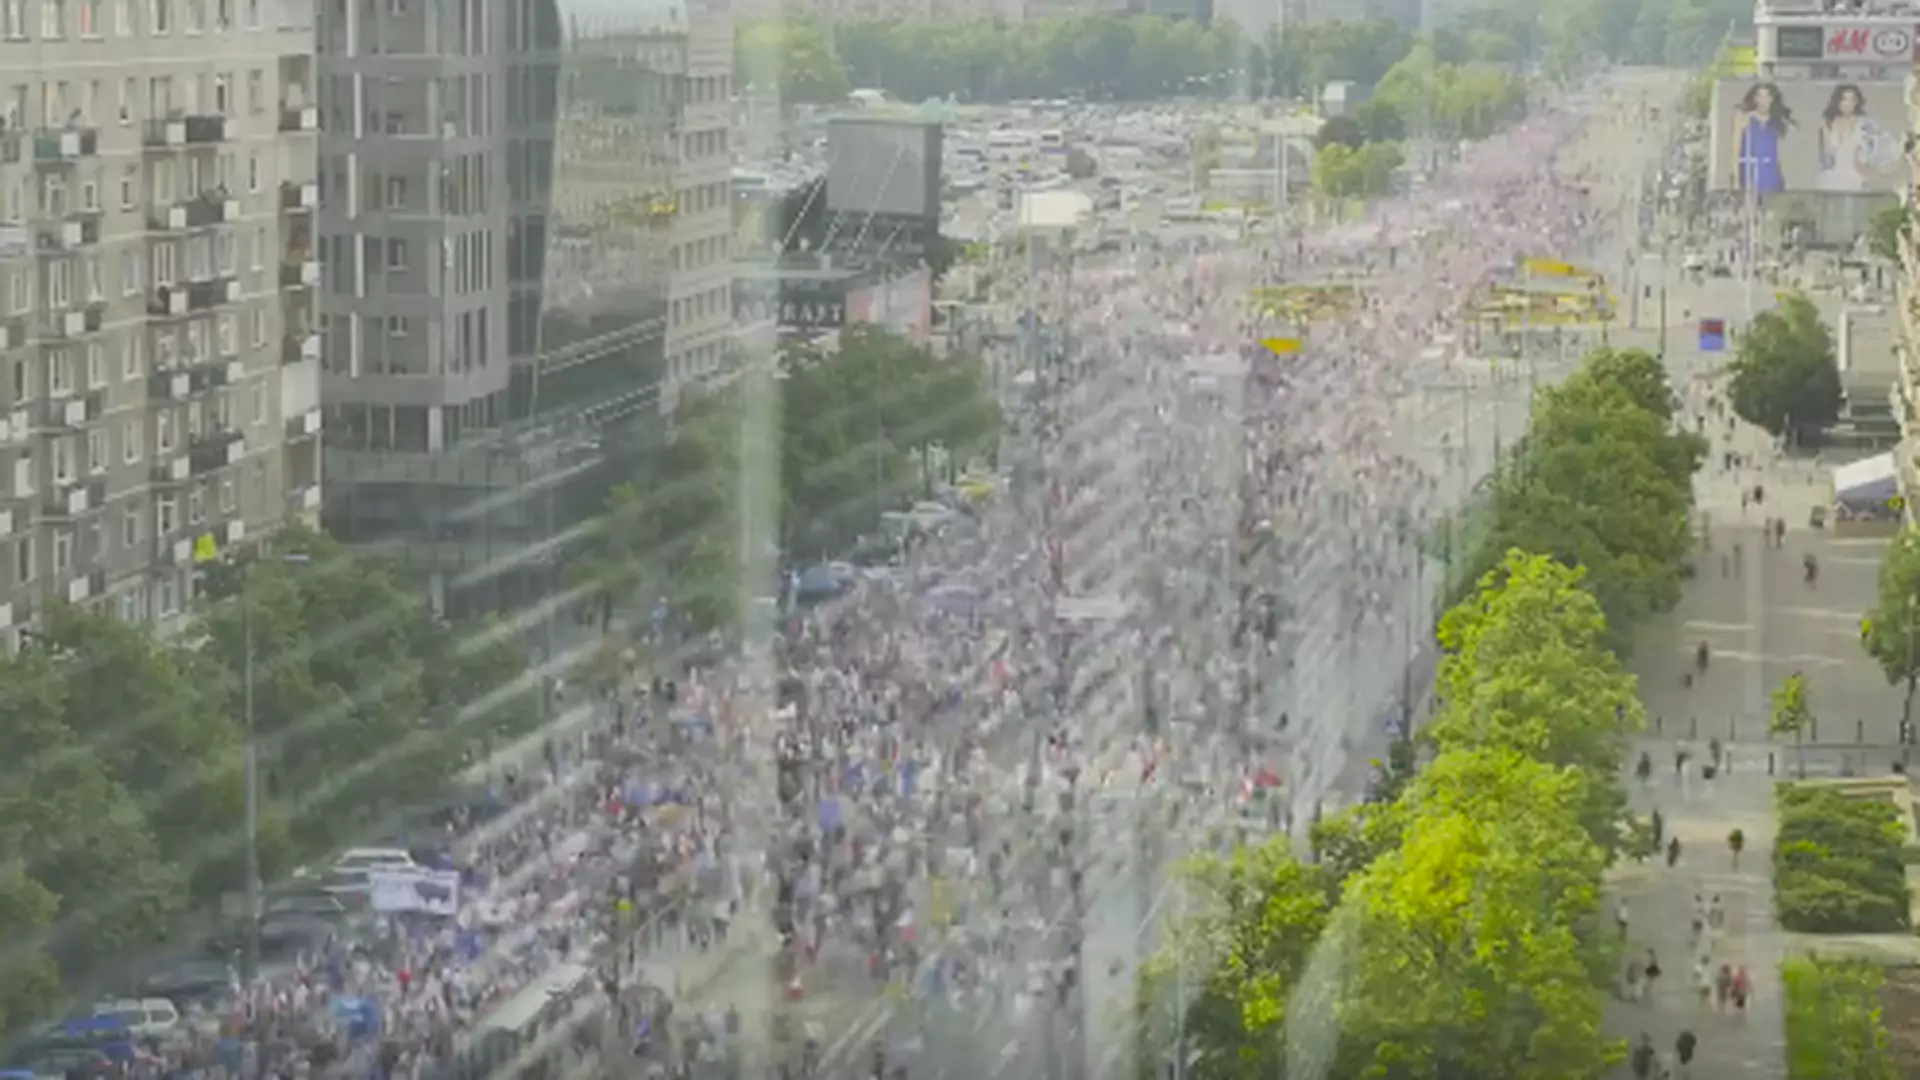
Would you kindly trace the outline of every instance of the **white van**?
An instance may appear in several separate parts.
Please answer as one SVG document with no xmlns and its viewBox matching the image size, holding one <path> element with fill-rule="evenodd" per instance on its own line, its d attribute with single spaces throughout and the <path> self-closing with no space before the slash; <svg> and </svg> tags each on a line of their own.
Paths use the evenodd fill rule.
<svg viewBox="0 0 1920 1080">
<path fill-rule="evenodd" d="M 165 998 L 142 998 L 113 1000 L 96 1003 L 91 1010 L 95 1017 L 109 1017 L 120 1020 L 131 1034 L 138 1039 L 164 1039 L 176 1033 L 183 1033 L 181 1015 L 172 1001 Z"/>
<path fill-rule="evenodd" d="M 394 848 L 352 848 L 342 853 L 333 865 L 334 872 L 343 874 L 350 873 L 366 874 L 374 871 L 387 870 L 406 870 L 416 868 L 416 864 L 409 852 Z"/>
</svg>

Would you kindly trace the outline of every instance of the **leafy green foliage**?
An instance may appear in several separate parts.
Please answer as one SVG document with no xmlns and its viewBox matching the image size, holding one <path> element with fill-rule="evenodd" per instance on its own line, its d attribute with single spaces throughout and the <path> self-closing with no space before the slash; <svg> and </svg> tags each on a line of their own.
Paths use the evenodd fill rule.
<svg viewBox="0 0 1920 1080">
<path fill-rule="evenodd" d="M 969 101 L 1071 97 L 1129 100 L 1164 97 L 1171 93 L 1223 95 L 1241 90 L 1240 80 L 1229 74 L 1241 64 L 1246 46 L 1237 30 L 1224 20 L 1209 27 L 1193 21 L 1114 13 L 1063 19 L 1015 22 L 850 22 L 834 26 L 835 51 L 852 86 L 882 89 L 907 103 L 952 96 Z"/>
<path fill-rule="evenodd" d="M 876 533 L 883 513 L 921 497 L 937 447 L 955 462 L 990 452 L 1002 420 L 985 365 L 970 356 L 940 356 L 893 333 L 866 325 L 844 328 L 836 351 L 791 344 L 778 357 L 781 376 L 775 384 L 778 414 L 752 426 L 737 388 L 684 400 L 669 430 L 623 466 L 631 478 L 612 488 L 583 559 L 568 571 L 573 586 L 594 589 L 601 598 L 603 619 L 627 599 L 666 600 L 681 628 L 699 630 L 731 624 L 749 585 L 770 592 L 773 582 L 745 583 L 738 547 L 743 436 L 753 429 L 777 434 L 779 545 L 784 562 L 803 565 L 846 552 L 860 536 Z"/>
<path fill-rule="evenodd" d="M 1617 846 L 1624 799 L 1613 767 L 1626 752 L 1626 735 L 1644 727 L 1644 711 L 1637 698 L 1635 682 L 1605 645 L 1606 624 L 1597 600 L 1583 588 L 1583 573 L 1544 557 L 1510 552 L 1505 562 L 1484 579 L 1478 596 L 1445 614 L 1437 635 L 1446 652 L 1439 667 L 1437 691 L 1447 706 L 1428 727 L 1427 734 L 1441 751 L 1500 747 L 1589 778 L 1574 806 L 1592 842 L 1610 852 Z"/>
<path fill-rule="evenodd" d="M 1880 565 L 1875 606 L 1862 617 L 1862 645 L 1880 666 L 1890 684 L 1906 686 L 1906 715 L 1910 718 L 1916 686 L 1920 681 L 1920 532 L 1909 528 L 1892 541 Z"/>
<path fill-rule="evenodd" d="M 179 869 L 161 858 L 159 844 L 138 803 L 91 747 L 64 722 L 73 679 L 65 668 L 74 663 L 42 648 L 0 660 L 0 726 L 9 753 L 0 769 L 0 823 L 5 823 L 10 865 L 59 900 L 58 925 L 49 943 L 62 968 L 73 973 L 100 968 L 125 952 L 144 949 L 165 936 L 171 919 L 186 898 Z M 39 893 L 22 885 L 14 897 L 30 915 L 40 907 Z M 101 672 L 89 669 L 86 677 L 98 681 Z"/>
<path fill-rule="evenodd" d="M 1896 203 L 1876 211 L 1870 219 L 1867 234 L 1868 249 L 1879 258 L 1897 262 L 1900 258 L 1900 246 L 1909 233 L 1912 219 L 1910 208 L 1902 203 Z"/>
<path fill-rule="evenodd" d="M 1298 98 L 1317 96 L 1328 83 L 1345 80 L 1370 88 L 1413 48 L 1415 38 L 1408 30 L 1386 20 L 1333 20 L 1287 27 L 1284 35 L 1275 32 L 1264 41 L 1266 94 L 1273 97 Z"/>
<path fill-rule="evenodd" d="M 241 590 L 231 601 L 208 606 L 201 618 L 202 659 L 218 668 L 222 684 L 236 691 L 227 702 L 232 715 L 242 715 L 236 692 L 246 680 L 248 623 L 251 627 L 255 730 L 258 734 L 265 806 L 286 818 L 293 858 L 303 859 L 395 826 L 441 789 L 449 762 L 465 759 L 504 723 L 523 732 L 539 719 L 528 698 L 504 690 L 524 674 L 527 654 L 509 636 L 436 622 L 423 595 L 403 584 L 388 564 L 354 557 L 324 535 L 294 528 L 277 536 L 271 554 L 251 559 L 243 568 Z"/>
<path fill-rule="evenodd" d="M 1600 603 L 1615 651 L 1620 651 L 1647 616 L 1670 608 L 1679 598 L 1685 558 L 1690 550 L 1691 477 L 1706 453 L 1701 438 L 1671 429 L 1672 398 L 1655 360 L 1637 351 L 1599 351 L 1589 356 L 1579 371 L 1537 398 L 1527 439 L 1501 464 L 1491 482 L 1491 511 L 1477 550 L 1464 553 L 1474 568 L 1490 567 L 1510 548 L 1551 555 L 1566 565 L 1585 568 L 1585 586 Z"/>
<path fill-rule="evenodd" d="M 1265 981 L 1242 965 L 1232 977 L 1262 994 L 1193 1004 L 1187 1015 L 1197 1078 L 1283 1075 L 1280 1052 L 1313 1057 L 1334 1076 L 1587 1080 L 1609 1073 L 1624 1049 L 1601 1032 L 1602 1000 L 1617 971 L 1614 938 L 1594 932 L 1608 861 L 1647 834 L 1627 816 L 1618 767 L 1644 717 L 1633 680 L 1609 646 L 1623 634 L 1609 622 L 1616 608 L 1629 620 L 1672 600 L 1686 543 L 1692 475 L 1704 452 L 1697 439 L 1670 431 L 1674 400 L 1659 363 L 1641 352 L 1599 352 L 1538 404 L 1532 433 L 1495 479 L 1481 573 L 1439 624 L 1438 712 L 1418 737 L 1431 756 L 1421 768 L 1409 741 L 1383 798 L 1315 822 L 1310 838 L 1321 882 L 1340 897 L 1311 945 L 1298 942 L 1304 920 L 1274 923 L 1227 905 L 1225 922 L 1190 924 L 1155 969 L 1223 966 L 1218 940 L 1272 944 L 1273 952 L 1242 945 L 1237 955 L 1263 957 Z M 1333 957 L 1333 1012 L 1339 1023 L 1334 1049 L 1301 1046 L 1282 1023 L 1265 1029 L 1246 1021 L 1285 1015 L 1285 997 L 1266 1007 L 1266 986 L 1322 991 L 1299 958 L 1317 952 Z M 1149 1041 L 1142 1060 L 1156 1062 L 1159 1044 Z"/>
<path fill-rule="evenodd" d="M 1774 435 L 1798 439 L 1833 424 L 1838 418 L 1842 401 L 1842 389 L 1833 339 L 1814 304 L 1801 293 L 1787 294 L 1775 309 L 1758 314 L 1739 342 L 1737 355 L 1731 367 L 1730 401 L 1737 415 Z"/>
<path fill-rule="evenodd" d="M 1195 1055 L 1189 1075 L 1254 1080 L 1284 1074 L 1286 1058 L 1285 1034 L 1289 1000 L 1300 982 L 1312 950 L 1327 926 L 1335 895 L 1324 869 L 1294 860 L 1283 837 L 1238 850 L 1228 857 L 1200 856 L 1188 867 L 1185 879 L 1191 911 L 1179 946 L 1154 958 L 1143 975 L 1139 1016 L 1143 1043 L 1149 1047 L 1170 1044 L 1180 1020 L 1178 1002 L 1185 1001 L 1185 1034 Z"/>
<path fill-rule="evenodd" d="M 1586 1078 L 1602 1075 L 1618 1051 L 1600 1032 L 1601 998 L 1595 991 L 1592 942 L 1580 933 L 1597 909 L 1606 854 L 1590 839 L 1576 812 L 1586 781 L 1576 770 L 1556 768 L 1507 748 L 1443 751 L 1410 790 L 1406 833 L 1401 845 L 1347 884 L 1345 897 L 1359 912 L 1353 958 L 1340 1010 L 1344 1056 L 1358 1075 Z"/>
<path fill-rule="evenodd" d="M 1782 785 L 1777 798 L 1779 829 L 1773 852 L 1776 907 L 1782 925 L 1790 930 L 1814 933 L 1876 933 L 1905 931 L 1911 924 L 1902 850 L 1906 835 L 1895 808 L 1885 801 L 1851 798 L 1841 792 L 1818 786 Z"/>
<path fill-rule="evenodd" d="M 1770 735 L 1803 735 L 1812 723 L 1813 715 L 1808 698 L 1806 679 L 1802 673 L 1796 672 L 1782 682 L 1771 695 L 1768 731 Z"/>
<path fill-rule="evenodd" d="M 743 88 L 750 85 L 758 91 L 774 90 L 785 104 L 829 104 L 842 102 L 852 88 L 845 71 L 833 54 L 832 44 L 819 26 L 804 21 L 743 23 L 736 28 L 734 69 Z"/>
<path fill-rule="evenodd" d="M 1383 75 L 1372 99 L 1390 107 L 1402 117 L 1428 116 L 1437 132 L 1461 139 L 1482 139 L 1524 115 L 1527 103 L 1527 85 L 1511 68 L 1485 63 L 1450 64 L 1441 62 L 1430 47 L 1423 44 L 1415 46 Z"/>
<path fill-rule="evenodd" d="M 1882 1013 L 1879 994 L 1885 978 L 1879 969 L 1868 962 L 1793 956 L 1782 964 L 1781 975 L 1785 1004 L 1788 1080 L 1826 1080 L 1840 1076 L 1851 1080 L 1894 1080 L 1899 1074 Z"/>
<path fill-rule="evenodd" d="M 1392 190 L 1394 173 L 1404 162 L 1404 154 L 1398 143 L 1364 142 L 1357 149 L 1335 142 L 1324 147 L 1315 157 L 1313 169 L 1315 186 L 1323 194 L 1330 197 L 1372 196 L 1386 194 Z"/>
</svg>

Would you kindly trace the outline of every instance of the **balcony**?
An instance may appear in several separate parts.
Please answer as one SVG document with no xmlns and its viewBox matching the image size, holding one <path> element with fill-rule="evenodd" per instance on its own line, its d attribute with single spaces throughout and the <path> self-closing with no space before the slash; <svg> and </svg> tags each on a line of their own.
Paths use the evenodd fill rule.
<svg viewBox="0 0 1920 1080">
<path fill-rule="evenodd" d="M 83 396 L 54 399 L 45 402 L 43 415 L 44 419 L 43 427 L 50 430 L 77 429 L 103 418 L 105 405 L 104 391 L 95 391 Z"/>
<path fill-rule="evenodd" d="M 94 157 L 98 150 L 98 133 L 92 127 L 56 130 L 43 130 L 35 133 L 32 138 L 33 161 L 39 165 L 70 165 L 84 158 Z"/>
<path fill-rule="evenodd" d="M 170 317 L 183 316 L 188 314 L 188 289 L 169 285 L 159 285 L 149 294 L 147 309 L 151 317 Z"/>
<path fill-rule="evenodd" d="M 0 509 L 0 538 L 9 537 L 15 534 L 15 522 L 14 511 L 10 508 Z"/>
<path fill-rule="evenodd" d="M 97 245 L 100 240 L 100 221 L 96 215 L 82 218 L 45 223 L 36 228 L 36 249 L 44 253 L 66 253 Z"/>
<path fill-rule="evenodd" d="M 182 117 L 171 119 L 157 119 L 148 121 L 143 131 L 143 146 L 154 149 L 159 149 L 180 147 L 186 145 L 186 121 Z"/>
<path fill-rule="evenodd" d="M 312 288 L 318 284 L 320 277 L 320 268 L 317 261 L 304 257 L 304 253 L 297 253 L 291 258 L 282 262 L 280 272 L 280 284 L 282 288 Z"/>
<path fill-rule="evenodd" d="M 191 460 L 185 455 L 164 456 L 152 465 L 150 471 L 151 482 L 158 484 L 169 484 L 184 483 L 192 478 Z"/>
<path fill-rule="evenodd" d="M 228 304 L 235 303 L 240 299 L 241 289 L 237 279 L 228 278 L 209 281 L 189 283 L 185 289 L 188 299 L 188 311 L 193 312 L 207 311 Z"/>
<path fill-rule="evenodd" d="M 282 364 L 290 365 L 308 361 L 317 361 L 321 358 L 322 344 L 320 334 L 313 332 L 289 334 L 283 341 L 282 354 Z"/>
<path fill-rule="evenodd" d="M 307 438 L 320 434 L 322 428 L 322 415 L 320 409 L 315 408 L 286 418 L 286 439 L 291 440 Z"/>
<path fill-rule="evenodd" d="M 75 518 L 105 504 L 105 485 L 102 480 L 56 482 L 47 493 L 43 506 L 43 515 L 47 518 Z"/>
<path fill-rule="evenodd" d="M 241 360 L 229 360 L 208 369 L 209 386 L 216 388 L 230 387 L 241 384 L 245 378 L 245 366 Z"/>
<path fill-rule="evenodd" d="M 283 181 L 280 185 L 280 207 L 282 211 L 295 212 L 313 210 L 317 205 L 317 183 L 297 183 L 290 181 Z"/>
<path fill-rule="evenodd" d="M 239 431 L 233 430 L 218 430 L 191 439 L 189 447 L 190 468 L 193 475 L 200 476 L 239 462 L 245 455 L 245 442 Z"/>
<path fill-rule="evenodd" d="M 279 116 L 279 131 L 283 133 L 318 131 L 318 109 L 312 105 L 303 107 L 282 107 Z"/>
<path fill-rule="evenodd" d="M 0 322 L 0 351 L 23 348 L 28 344 L 29 332 L 26 318 L 16 318 Z"/>
<path fill-rule="evenodd" d="M 0 416 L 0 445 L 18 445 L 28 442 L 33 430 L 30 410 L 24 406 Z"/>
<path fill-rule="evenodd" d="M 16 131 L 0 132 L 0 163 L 11 164 L 16 164 L 22 161 L 25 155 L 25 141 L 21 133 Z"/>
<path fill-rule="evenodd" d="M 209 192 L 154 211 L 149 218 L 152 231 L 174 231 L 208 227 L 233 221 L 238 218 L 240 210 L 238 200 L 227 198 L 224 194 Z"/>
<path fill-rule="evenodd" d="M 165 566 L 193 566 L 193 540 L 189 538 L 171 538 L 160 536 L 154 540 L 154 563 Z"/>
<path fill-rule="evenodd" d="M 321 487 L 316 484 L 308 484 L 293 489 L 289 493 L 288 501 L 290 513 L 303 513 L 319 511 L 321 504 Z"/>
<path fill-rule="evenodd" d="M 68 584 L 66 592 L 68 603 L 80 604 L 96 597 L 105 595 L 107 586 L 105 571 L 95 570 L 73 579 Z"/>
<path fill-rule="evenodd" d="M 229 122 L 227 116 L 216 114 L 200 114 L 184 116 L 184 140 L 187 145 L 215 144 L 227 141 L 229 137 Z"/>
<path fill-rule="evenodd" d="M 184 401 L 192 395 L 193 391 L 191 376 L 186 371 L 155 371 L 148 377 L 148 396 L 150 401 Z"/>
<path fill-rule="evenodd" d="M 100 332 L 104 324 L 105 304 L 95 303 L 83 308 L 53 313 L 46 324 L 45 336 L 50 339 L 69 340 Z"/>
</svg>

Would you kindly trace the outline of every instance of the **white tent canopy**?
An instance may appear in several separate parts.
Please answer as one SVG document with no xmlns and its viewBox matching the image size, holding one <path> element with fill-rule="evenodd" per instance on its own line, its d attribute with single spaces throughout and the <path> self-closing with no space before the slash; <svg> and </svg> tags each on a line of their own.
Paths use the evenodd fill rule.
<svg viewBox="0 0 1920 1080">
<path fill-rule="evenodd" d="M 1887 452 L 1835 467 L 1833 471 L 1833 482 L 1836 502 L 1852 506 L 1879 506 L 1885 504 L 1896 495 L 1898 490 L 1896 467 L 1892 452 Z"/>
</svg>

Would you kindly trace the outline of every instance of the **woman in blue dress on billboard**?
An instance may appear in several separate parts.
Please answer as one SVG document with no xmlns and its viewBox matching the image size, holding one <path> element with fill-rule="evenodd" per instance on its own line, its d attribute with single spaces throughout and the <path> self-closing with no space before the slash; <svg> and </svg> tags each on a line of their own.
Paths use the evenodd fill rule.
<svg viewBox="0 0 1920 1080">
<path fill-rule="evenodd" d="M 1783 192 L 1786 188 L 1781 167 L 1781 146 L 1788 129 L 1793 123 L 1791 109 L 1784 103 L 1776 83 L 1762 82 L 1749 87 L 1737 106 L 1734 128 L 1735 145 L 1737 149 L 1735 183 L 1737 189 L 1765 193 Z"/>
</svg>

